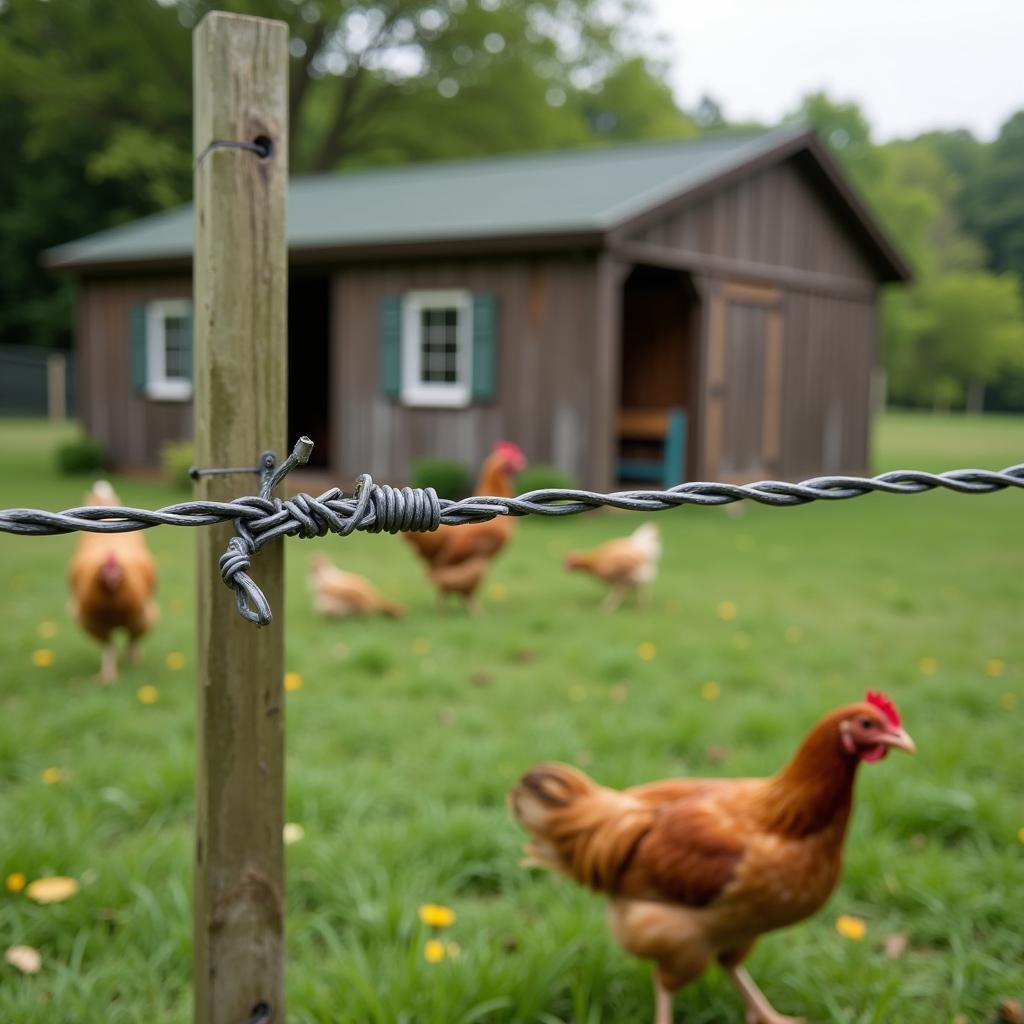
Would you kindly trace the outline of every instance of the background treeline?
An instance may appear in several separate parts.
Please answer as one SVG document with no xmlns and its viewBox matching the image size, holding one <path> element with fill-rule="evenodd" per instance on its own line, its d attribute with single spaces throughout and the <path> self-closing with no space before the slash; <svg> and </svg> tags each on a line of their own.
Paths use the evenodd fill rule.
<svg viewBox="0 0 1024 1024">
<path fill-rule="evenodd" d="M 641 0 L 226 0 L 0 0 L 0 135 L 8 150 L 0 165 L 0 342 L 57 347 L 70 345 L 71 285 L 39 268 L 43 248 L 188 200 L 191 188 L 191 27 L 211 7 L 285 19 L 291 26 L 292 173 L 494 153 L 687 137 L 736 127 L 713 99 L 704 98 L 693 111 L 680 110 L 664 80 L 665 43 L 651 33 Z M 791 114 L 814 123 L 865 194 L 915 269 L 915 283 L 887 295 L 882 336 L 891 402 L 936 407 L 1024 409 L 1024 111 L 1012 116 L 994 142 L 984 144 L 965 131 L 937 132 L 879 145 L 857 106 L 815 94 Z"/>
</svg>

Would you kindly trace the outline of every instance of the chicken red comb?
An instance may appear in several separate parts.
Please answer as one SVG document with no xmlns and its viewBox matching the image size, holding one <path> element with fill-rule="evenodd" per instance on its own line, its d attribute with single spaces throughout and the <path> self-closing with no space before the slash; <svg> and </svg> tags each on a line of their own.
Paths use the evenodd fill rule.
<svg viewBox="0 0 1024 1024">
<path fill-rule="evenodd" d="M 494 446 L 494 451 L 500 451 L 505 454 L 513 455 L 523 459 L 524 455 L 520 447 L 513 442 L 507 441 L 497 441 Z"/>
<path fill-rule="evenodd" d="M 901 727 L 901 717 L 893 702 L 881 692 L 868 691 L 866 698 L 866 702 L 882 711 L 893 727 Z"/>
</svg>

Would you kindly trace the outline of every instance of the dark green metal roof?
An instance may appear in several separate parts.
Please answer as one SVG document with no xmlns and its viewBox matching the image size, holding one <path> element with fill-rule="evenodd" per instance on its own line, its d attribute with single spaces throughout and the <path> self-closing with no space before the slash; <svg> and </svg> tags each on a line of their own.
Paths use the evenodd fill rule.
<svg viewBox="0 0 1024 1024">
<path fill-rule="evenodd" d="M 804 127 L 767 132 L 724 134 L 693 140 L 433 163 L 292 178 L 288 197 L 288 235 L 291 254 L 400 244 L 600 233 L 789 144 L 807 132 Z M 82 269 L 189 260 L 193 243 L 193 216 L 190 204 L 47 250 L 43 260 L 53 268 Z"/>
</svg>

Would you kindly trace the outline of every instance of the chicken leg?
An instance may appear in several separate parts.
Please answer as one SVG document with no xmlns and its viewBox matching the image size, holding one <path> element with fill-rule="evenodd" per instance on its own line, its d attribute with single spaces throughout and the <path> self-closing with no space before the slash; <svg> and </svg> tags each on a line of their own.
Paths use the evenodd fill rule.
<svg viewBox="0 0 1024 1024">
<path fill-rule="evenodd" d="M 672 1024 L 672 1017 L 673 997 L 671 992 L 661 984 L 656 973 L 654 980 L 655 994 L 655 1024 Z"/>
<path fill-rule="evenodd" d="M 796 1018 L 780 1014 L 771 1005 L 748 972 L 743 967 L 737 966 L 728 969 L 729 978 L 742 997 L 747 1009 L 747 1024 L 804 1024 L 803 1018 Z"/>
<path fill-rule="evenodd" d="M 108 639 L 103 645 L 101 651 L 101 665 L 100 678 L 103 684 L 108 685 L 114 683 L 117 679 L 117 659 L 114 644 L 112 639 Z"/>
</svg>

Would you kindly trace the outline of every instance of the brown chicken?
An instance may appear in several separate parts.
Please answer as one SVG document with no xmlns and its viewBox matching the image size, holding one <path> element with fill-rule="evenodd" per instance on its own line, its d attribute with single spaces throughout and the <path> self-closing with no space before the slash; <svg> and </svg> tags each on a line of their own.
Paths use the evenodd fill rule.
<svg viewBox="0 0 1024 1024">
<path fill-rule="evenodd" d="M 912 753 L 915 748 L 893 704 L 884 695 L 869 692 L 865 702 L 842 707 L 825 716 L 811 731 L 793 759 L 778 774 L 766 779 L 682 779 L 657 782 L 621 791 L 604 787 L 570 766 L 544 763 L 525 774 L 509 797 L 512 814 L 535 837 L 526 847 L 527 863 L 560 872 L 609 896 L 611 930 L 626 950 L 655 964 L 656 1024 L 671 1024 L 672 993 L 698 978 L 714 961 L 723 967 L 745 1003 L 748 1024 L 796 1024 L 797 1020 L 777 1013 L 741 964 L 761 934 L 804 920 L 822 907 L 838 881 L 858 764 L 882 759 L 892 746 Z"/>
<path fill-rule="evenodd" d="M 153 598 L 157 579 L 155 562 L 140 532 L 105 534 L 82 532 L 69 567 L 69 583 L 72 594 L 71 613 L 76 622 L 102 644 L 100 677 L 106 683 L 117 679 L 117 659 L 113 641 L 114 630 L 124 629 L 129 636 L 128 655 L 131 662 L 137 661 L 139 640 L 154 626 L 158 618 L 158 610 Z M 119 500 L 108 482 L 98 481 L 85 500 L 88 505 L 119 505 Z"/>
<path fill-rule="evenodd" d="M 565 559 L 566 569 L 586 571 L 609 586 L 609 592 L 602 605 L 605 610 L 611 611 L 618 607 L 627 593 L 634 592 L 638 605 L 647 604 L 647 587 L 656 577 L 658 560 L 662 551 L 658 528 L 652 523 L 644 523 L 629 536 L 608 541 L 591 550 L 569 552 Z"/>
<path fill-rule="evenodd" d="M 471 612 L 475 610 L 475 592 L 486 576 L 490 564 L 514 533 L 515 525 L 509 516 L 499 516 L 488 521 L 457 526 L 442 526 L 430 533 L 411 532 L 402 534 L 426 563 L 428 577 L 437 590 L 439 605 L 443 607 L 448 594 L 458 594 Z M 526 458 L 518 446 L 510 442 L 498 442 L 484 462 L 474 495 L 506 497 L 513 496 L 512 480 L 526 465 Z"/>
<path fill-rule="evenodd" d="M 313 556 L 311 564 L 310 584 L 314 595 L 314 606 L 318 612 L 338 617 L 380 614 L 399 619 L 404 613 L 402 606 L 383 597 L 372 583 L 364 577 L 340 569 L 333 565 L 325 555 L 319 554 Z"/>
</svg>

